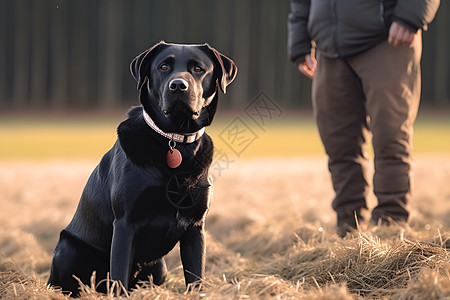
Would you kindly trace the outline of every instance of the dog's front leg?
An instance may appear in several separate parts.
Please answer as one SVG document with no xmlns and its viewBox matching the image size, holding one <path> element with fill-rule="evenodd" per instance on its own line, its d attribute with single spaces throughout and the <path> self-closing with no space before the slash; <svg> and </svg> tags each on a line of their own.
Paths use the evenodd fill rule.
<svg viewBox="0 0 450 300">
<path fill-rule="evenodd" d="M 131 268 L 133 262 L 134 252 L 133 242 L 134 236 L 134 232 L 132 228 L 127 224 L 124 218 L 120 219 L 116 219 L 113 224 L 113 235 L 111 249 L 110 265 L 111 279 L 121 281 L 125 288 L 128 289 L 129 280 Z"/>
<path fill-rule="evenodd" d="M 187 231 L 182 237 L 180 241 L 180 250 L 186 284 L 186 285 L 194 283 L 197 284 L 203 279 L 205 266 L 205 235 L 204 224 L 200 225 L 194 225 L 190 227 Z"/>
</svg>

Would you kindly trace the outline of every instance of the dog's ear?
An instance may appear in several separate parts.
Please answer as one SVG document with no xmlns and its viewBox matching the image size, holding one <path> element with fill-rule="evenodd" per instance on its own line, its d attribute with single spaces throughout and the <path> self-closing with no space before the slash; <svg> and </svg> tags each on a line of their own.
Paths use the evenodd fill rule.
<svg viewBox="0 0 450 300">
<path fill-rule="evenodd" d="M 207 48 L 212 59 L 213 59 L 215 67 L 217 74 L 217 82 L 221 89 L 223 93 L 226 93 L 226 88 L 235 78 L 238 70 L 236 65 L 235 65 L 234 61 L 222 54 L 218 51 L 212 47 L 207 44 L 202 45 Z"/>
<path fill-rule="evenodd" d="M 163 47 L 168 45 L 164 42 L 159 42 L 139 55 L 135 58 L 133 60 L 130 65 L 130 70 L 132 75 L 137 83 L 137 89 L 140 89 L 143 85 L 145 83 L 148 72 L 148 69 L 154 56 L 161 51 Z"/>
</svg>

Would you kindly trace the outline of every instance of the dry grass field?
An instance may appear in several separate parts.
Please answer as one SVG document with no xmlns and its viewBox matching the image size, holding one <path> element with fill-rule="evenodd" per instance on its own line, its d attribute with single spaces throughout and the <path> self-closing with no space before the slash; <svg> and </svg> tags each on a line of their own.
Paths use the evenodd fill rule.
<svg viewBox="0 0 450 300">
<path fill-rule="evenodd" d="M 304 156 L 283 155 L 278 157 L 252 155 L 233 157 L 233 162 L 220 172 L 216 170 L 213 202 L 207 220 L 207 252 L 206 275 L 202 290 L 186 293 L 177 246 L 167 257 L 169 273 L 167 282 L 158 288 L 148 283 L 124 297 L 135 299 L 450 299 L 450 214 L 450 153 L 419 151 L 415 161 L 414 201 L 410 204 L 412 212 L 409 227 L 362 227 L 359 234 L 341 239 L 334 232 L 335 217 L 331 207 L 332 190 L 323 154 L 309 155 L 307 148 Z M 101 157 L 96 155 L 68 158 L 54 158 L 20 159 L 7 154 L 0 161 L 0 299 L 65 299 L 61 292 L 46 286 L 52 254 L 60 231 L 71 219 L 88 176 Z M 95 292 L 95 287 L 84 286 L 81 299 L 102 299 L 113 295 L 102 295 Z M 247 149 L 249 154 L 264 140 L 262 132 L 258 132 L 261 139 Z M 307 140 L 310 145 L 317 140 Z"/>
</svg>

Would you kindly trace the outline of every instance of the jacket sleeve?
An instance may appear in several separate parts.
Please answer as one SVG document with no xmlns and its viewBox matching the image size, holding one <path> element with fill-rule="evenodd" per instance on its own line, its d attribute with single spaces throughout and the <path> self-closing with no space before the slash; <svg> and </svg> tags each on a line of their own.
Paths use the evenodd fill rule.
<svg viewBox="0 0 450 300">
<path fill-rule="evenodd" d="M 415 32 L 419 29 L 427 30 L 427 26 L 433 19 L 438 9 L 441 0 L 398 0 L 395 8 L 394 13 L 393 21 L 395 21 Z"/>
<path fill-rule="evenodd" d="M 311 52 L 311 39 L 308 32 L 307 27 L 310 5 L 310 0 L 291 0 L 291 12 L 288 17 L 288 53 L 290 60 L 297 64 L 303 61 L 306 55 Z"/>
</svg>

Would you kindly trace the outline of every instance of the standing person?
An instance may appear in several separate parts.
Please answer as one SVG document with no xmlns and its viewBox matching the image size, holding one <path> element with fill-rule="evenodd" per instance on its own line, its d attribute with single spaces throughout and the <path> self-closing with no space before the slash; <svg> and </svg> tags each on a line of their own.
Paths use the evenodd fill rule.
<svg viewBox="0 0 450 300">
<path fill-rule="evenodd" d="M 297 66 L 301 73 L 312 79 L 312 98 L 314 115 L 321 139 L 329 159 L 328 163 L 335 195 L 332 205 L 337 214 L 337 233 L 343 236 L 357 228 L 355 217 L 361 222 L 366 208 L 366 198 L 369 184 L 366 175 L 368 160 L 366 149 L 367 133 L 372 132 L 375 171 L 373 179 L 373 188 L 379 204 L 372 211 L 371 220 L 372 224 L 399 222 L 406 222 L 409 215 L 407 206 L 411 196 L 411 159 L 413 128 L 419 105 L 421 84 L 420 77 L 420 63 L 422 46 L 421 33 L 433 19 L 439 6 L 439 0 L 291 0 L 291 10 L 288 22 L 288 50 L 290 58 Z M 315 45 L 315 57 L 312 53 L 312 44 Z"/>
</svg>

